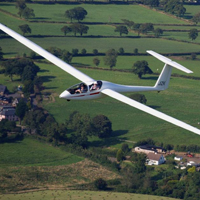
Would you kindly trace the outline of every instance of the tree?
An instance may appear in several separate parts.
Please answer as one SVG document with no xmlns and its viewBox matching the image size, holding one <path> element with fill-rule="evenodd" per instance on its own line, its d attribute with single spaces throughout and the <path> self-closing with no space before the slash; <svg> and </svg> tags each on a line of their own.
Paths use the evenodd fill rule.
<svg viewBox="0 0 200 200">
<path fill-rule="evenodd" d="M 155 38 L 156 37 L 158 37 L 156 38 L 161 37 L 159 36 L 163 34 L 163 30 L 159 28 L 156 28 L 154 31 Z"/>
<path fill-rule="evenodd" d="M 169 2 L 168 0 L 164 6 L 165 13 L 166 12 L 170 12 L 172 14 L 178 14 L 176 15 L 180 16 L 184 15 L 186 11 L 185 7 L 183 7 L 183 3 L 182 5 L 179 0 L 169 0 Z"/>
<path fill-rule="evenodd" d="M 73 57 L 71 53 L 68 51 L 64 50 L 62 53 L 62 58 L 65 62 L 70 63 L 71 63 Z"/>
<path fill-rule="evenodd" d="M 3 54 L 1 46 L 0 48 L 0 60 L 4 59 L 3 58 Z"/>
<path fill-rule="evenodd" d="M 25 18 L 25 19 L 29 19 L 30 18 L 35 17 L 34 10 L 30 8 L 27 7 L 23 9 L 21 13 L 21 16 Z"/>
<path fill-rule="evenodd" d="M 118 162 L 122 161 L 124 158 L 124 151 L 123 153 L 122 149 L 119 149 L 117 152 L 116 157 Z"/>
<path fill-rule="evenodd" d="M 141 76 L 146 74 L 150 74 L 154 73 L 152 71 L 148 66 L 148 62 L 144 60 L 142 61 L 136 61 L 138 62 L 134 63 L 133 68 L 133 73 L 139 76 L 137 77 L 141 79 L 143 77 Z"/>
<path fill-rule="evenodd" d="M 93 63 L 94 63 L 96 67 L 100 64 L 100 60 L 96 57 L 93 59 Z"/>
<path fill-rule="evenodd" d="M 198 36 L 198 30 L 194 28 L 195 29 L 190 29 L 189 32 L 189 38 L 193 40 L 195 40 Z"/>
<path fill-rule="evenodd" d="M 82 49 L 81 52 L 81 54 L 85 55 L 87 53 L 86 49 Z"/>
<path fill-rule="evenodd" d="M 20 125 L 21 123 L 21 122 L 23 119 L 27 110 L 28 110 L 27 105 L 23 99 L 21 99 L 17 105 L 16 107 L 15 114 L 19 117 L 20 121 Z"/>
<path fill-rule="evenodd" d="M 153 31 L 154 29 L 154 27 L 152 23 L 144 23 L 146 24 L 142 24 L 139 29 L 140 29 L 140 32 L 145 34 L 149 31 Z"/>
<path fill-rule="evenodd" d="M 126 34 L 127 35 L 128 34 L 128 30 L 126 26 L 116 26 L 115 30 L 113 31 L 118 32 L 119 32 L 120 36 L 122 36 L 122 34 Z"/>
<path fill-rule="evenodd" d="M 98 50 L 97 49 L 93 49 L 93 54 L 96 55 L 98 54 Z"/>
<path fill-rule="evenodd" d="M 72 49 L 72 54 L 73 56 L 77 56 L 79 51 L 79 50 L 75 48 L 76 49 Z"/>
<path fill-rule="evenodd" d="M 134 23 L 134 22 L 129 20 L 123 19 L 122 20 L 126 26 L 130 28 L 131 29 L 133 29 Z"/>
<path fill-rule="evenodd" d="M 72 23 L 72 21 L 75 17 L 75 10 L 73 9 L 69 9 L 71 10 L 67 10 L 65 13 L 65 17 L 70 19 L 71 21 Z"/>
<path fill-rule="evenodd" d="M 142 153 L 137 153 L 135 152 L 131 155 L 133 155 L 131 159 L 132 163 L 134 163 L 134 171 L 137 173 L 141 173 L 145 172 L 146 168 L 145 164 L 146 162 L 146 158 L 147 158 L 146 154 Z"/>
<path fill-rule="evenodd" d="M 94 127 L 94 131 L 96 135 L 98 135 L 99 138 L 105 138 L 110 136 L 112 132 L 112 124 L 110 120 L 106 116 L 102 115 L 99 115 L 95 116 L 92 120 L 92 122 Z"/>
<path fill-rule="evenodd" d="M 80 7 L 76 7 L 75 9 L 74 7 L 75 13 L 75 19 L 79 21 L 78 22 L 81 20 L 81 21 L 86 17 L 87 13 L 87 12 L 84 8 Z"/>
<path fill-rule="evenodd" d="M 66 37 L 66 34 L 72 32 L 71 28 L 67 26 L 63 26 L 61 29 L 61 30 L 64 34 Z"/>
<path fill-rule="evenodd" d="M 125 155 L 126 154 L 130 151 L 128 150 L 130 150 L 128 144 L 124 143 L 124 145 L 123 143 L 121 148 Z"/>
<path fill-rule="evenodd" d="M 21 17 L 23 10 L 27 7 L 25 1 L 23 0 L 17 0 L 16 3 L 16 8 L 20 9 L 19 10 L 18 15 Z"/>
<path fill-rule="evenodd" d="M 111 70 L 116 64 L 117 60 L 117 56 L 118 56 L 116 51 L 113 49 L 111 49 L 106 52 L 106 56 L 104 58 L 104 62 L 106 66 L 107 64 L 110 68 Z"/>
<path fill-rule="evenodd" d="M 65 13 L 65 17 L 70 19 L 72 23 L 73 18 L 74 19 L 79 21 L 78 22 L 81 20 L 83 20 L 87 14 L 87 12 L 84 8 L 80 7 L 77 7 L 66 11 Z"/>
<path fill-rule="evenodd" d="M 87 32 L 89 29 L 89 27 L 85 25 L 77 23 L 73 24 L 70 26 L 70 27 L 75 36 L 76 36 L 77 33 L 80 33 L 81 37 L 83 34 L 87 34 Z"/>
<path fill-rule="evenodd" d="M 94 186 L 97 188 L 95 189 L 102 190 L 106 190 L 107 186 L 107 185 L 106 181 L 101 178 L 96 179 L 94 182 Z"/>
<path fill-rule="evenodd" d="M 136 22 L 133 26 L 133 30 L 137 32 L 138 32 L 138 37 L 140 34 L 140 30 L 141 24 L 137 23 Z"/>
<path fill-rule="evenodd" d="M 192 21 L 196 24 L 198 24 L 200 21 L 200 12 L 199 12 L 193 16 Z"/>
<path fill-rule="evenodd" d="M 20 25 L 19 27 L 23 34 L 23 36 L 27 33 L 31 33 L 31 29 L 28 24 L 23 24 L 25 25 Z"/>
<path fill-rule="evenodd" d="M 159 5 L 159 0 L 143 0 L 143 4 L 148 5 L 151 7 L 158 7 Z"/>
<path fill-rule="evenodd" d="M 124 49 L 122 47 L 118 49 L 120 50 L 118 51 L 120 55 L 123 55 L 124 53 Z"/>
<path fill-rule="evenodd" d="M 146 104 L 147 100 L 145 96 L 146 95 L 135 93 L 137 94 L 131 94 L 130 97 L 132 99 L 144 104 Z"/>
</svg>

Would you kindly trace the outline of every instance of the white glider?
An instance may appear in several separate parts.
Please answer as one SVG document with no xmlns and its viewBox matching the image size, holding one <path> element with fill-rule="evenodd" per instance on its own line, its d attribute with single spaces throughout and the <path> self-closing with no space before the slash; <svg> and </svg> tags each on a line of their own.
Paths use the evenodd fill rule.
<svg viewBox="0 0 200 200">
<path fill-rule="evenodd" d="M 152 115 L 168 122 L 197 134 L 200 135 L 200 130 L 188 124 L 170 116 L 149 107 L 127 97 L 119 93 L 126 92 L 151 91 L 161 91 L 167 89 L 169 84 L 172 68 L 173 67 L 183 71 L 187 73 L 193 73 L 193 72 L 181 65 L 153 51 L 149 50 L 147 52 L 155 57 L 165 63 L 164 67 L 155 85 L 151 87 L 152 86 L 133 86 L 121 85 L 105 81 L 99 80 L 95 80 L 92 78 L 81 72 L 50 53 L 31 41 L 10 29 L 4 25 L 0 24 L 0 29 L 26 46 L 37 53 L 45 58 L 57 66 L 81 81 L 83 82 L 78 84 L 71 87 L 60 94 L 60 98 L 64 98 L 68 100 L 84 100 L 101 98 L 107 96 L 109 96 L 120 101 L 129 105 Z"/>
</svg>

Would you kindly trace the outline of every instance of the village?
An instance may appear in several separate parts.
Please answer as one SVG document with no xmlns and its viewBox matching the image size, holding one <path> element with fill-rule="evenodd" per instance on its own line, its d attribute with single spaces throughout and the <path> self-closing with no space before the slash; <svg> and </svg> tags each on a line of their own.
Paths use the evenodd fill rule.
<svg viewBox="0 0 200 200">
<path fill-rule="evenodd" d="M 16 93 L 10 94 L 9 93 L 6 86 L 2 85 L 0 85 L 0 121 L 4 119 L 6 119 L 10 121 L 18 121 L 19 119 L 17 115 L 15 114 L 15 110 L 17 105 L 20 101 L 24 101 L 26 104 L 29 101 L 31 101 L 31 99 L 28 100 L 28 99 L 24 97 L 23 93 L 21 91 L 21 86 L 18 86 L 17 90 L 19 90 Z"/>
</svg>

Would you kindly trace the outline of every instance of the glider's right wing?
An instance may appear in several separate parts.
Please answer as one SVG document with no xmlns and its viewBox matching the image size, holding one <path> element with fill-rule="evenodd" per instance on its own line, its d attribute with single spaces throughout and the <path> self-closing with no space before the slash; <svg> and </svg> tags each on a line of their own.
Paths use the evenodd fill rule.
<svg viewBox="0 0 200 200">
<path fill-rule="evenodd" d="M 53 55 L 47 51 L 43 49 L 43 48 L 36 44 L 24 37 L 12 30 L 5 26 L 0 23 L 0 29 L 26 46 L 40 55 L 45 58 L 49 61 L 65 71 L 73 76 L 83 82 L 92 82 L 95 80 L 90 77 L 76 69 L 70 65 L 66 63 L 57 57 Z"/>
<path fill-rule="evenodd" d="M 190 131 L 199 135 L 200 135 L 200 130 L 177 119 L 163 113 L 149 107 L 143 104 L 129 98 L 117 92 L 110 89 L 107 89 L 100 91 L 104 94 L 120 101 L 131 106 L 143 111 L 152 115 L 156 117 L 171 123 L 182 128 Z"/>
</svg>

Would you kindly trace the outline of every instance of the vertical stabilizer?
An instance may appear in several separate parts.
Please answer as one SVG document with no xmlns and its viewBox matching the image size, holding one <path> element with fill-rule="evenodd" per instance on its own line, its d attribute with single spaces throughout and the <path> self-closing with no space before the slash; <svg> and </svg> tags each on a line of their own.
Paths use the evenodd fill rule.
<svg viewBox="0 0 200 200">
<path fill-rule="evenodd" d="M 172 71 L 172 67 L 166 64 L 165 64 L 163 69 L 154 87 L 159 91 L 167 89 L 170 81 L 171 71 Z"/>
</svg>

